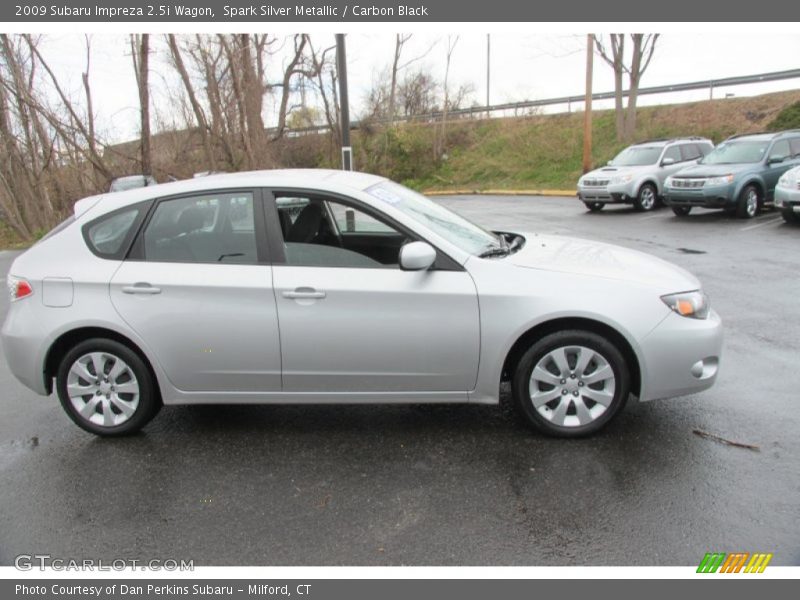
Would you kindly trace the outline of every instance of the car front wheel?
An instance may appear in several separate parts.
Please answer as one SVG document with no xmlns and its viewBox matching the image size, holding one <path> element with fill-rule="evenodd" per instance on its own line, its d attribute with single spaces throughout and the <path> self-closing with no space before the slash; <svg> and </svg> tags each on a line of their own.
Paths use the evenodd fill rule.
<svg viewBox="0 0 800 600">
<path fill-rule="evenodd" d="M 604 337 L 589 331 L 570 330 L 547 335 L 532 345 L 521 358 L 514 374 L 512 388 L 516 410 L 528 424 L 548 435 L 559 437 L 580 437 L 596 432 L 607 424 L 623 407 L 629 394 L 630 378 L 628 367 L 620 351 Z"/>
<path fill-rule="evenodd" d="M 688 206 L 672 206 L 672 210 L 675 215 L 680 217 L 689 216 L 692 207 Z"/>
<path fill-rule="evenodd" d="M 161 403 L 153 377 L 140 356 L 121 343 L 106 338 L 94 338 L 80 343 L 67 353 L 60 362 L 56 377 L 57 392 L 62 405 L 68 415 L 77 425 L 85 430 L 100 436 L 119 436 L 133 433 L 139 430 L 154 417 L 160 408 Z"/>
<path fill-rule="evenodd" d="M 598 212 L 602 210 L 604 208 L 605 204 L 601 202 L 585 202 L 585 205 L 587 209 L 591 212 Z"/>
<path fill-rule="evenodd" d="M 646 183 L 642 185 L 634 202 L 635 209 L 639 211 L 650 211 L 656 208 L 658 200 L 656 187 L 651 184 Z"/>
<path fill-rule="evenodd" d="M 797 212 L 796 214 L 791 207 L 782 209 L 782 217 L 786 223 L 795 224 L 800 223 L 800 216 Z"/>
<path fill-rule="evenodd" d="M 740 218 L 752 218 L 756 216 L 760 209 L 761 200 L 758 188 L 753 185 L 747 185 L 742 191 L 737 202 L 736 215 Z"/>
</svg>

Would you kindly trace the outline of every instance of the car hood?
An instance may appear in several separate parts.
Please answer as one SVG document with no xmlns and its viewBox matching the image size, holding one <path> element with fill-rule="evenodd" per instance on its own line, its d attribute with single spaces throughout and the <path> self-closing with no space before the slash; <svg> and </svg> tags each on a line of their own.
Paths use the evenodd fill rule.
<svg viewBox="0 0 800 600">
<path fill-rule="evenodd" d="M 527 239 L 523 248 L 504 259 L 519 267 L 567 273 L 625 281 L 657 288 L 667 293 L 695 290 L 700 288 L 700 281 L 687 271 L 666 261 L 645 253 L 606 243 L 568 237 L 530 233 L 521 233 Z"/>
<path fill-rule="evenodd" d="M 675 175 L 679 177 L 713 177 L 736 173 L 753 168 L 757 163 L 734 163 L 728 164 L 709 165 L 699 164 L 682 169 Z"/>
<path fill-rule="evenodd" d="M 655 166 L 656 165 L 632 166 L 612 166 L 610 165 L 590 171 L 582 177 L 597 178 L 606 178 L 626 174 L 635 174 L 648 172 L 652 172 Z"/>
</svg>

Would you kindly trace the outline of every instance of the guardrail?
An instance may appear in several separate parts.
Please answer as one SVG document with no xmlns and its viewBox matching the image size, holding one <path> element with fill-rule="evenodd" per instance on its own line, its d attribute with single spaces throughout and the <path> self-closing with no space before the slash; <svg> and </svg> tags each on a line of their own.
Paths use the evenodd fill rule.
<svg viewBox="0 0 800 600">
<path fill-rule="evenodd" d="M 706 89 L 712 90 L 717 88 L 800 78 L 800 69 L 787 70 L 751 75 L 705 80 L 676 84 L 664 85 L 641 88 L 637 91 L 639 96 Z M 484 106 L 477 106 L 447 111 L 448 117 L 472 116 L 502 111 L 516 110 L 566 104 L 584 103 L 585 94 L 544 99 L 529 100 Z M 393 122 L 432 121 L 441 119 L 444 114 L 440 111 L 422 114 L 396 117 Z M 289 135 L 322 132 L 330 128 L 326 125 L 297 128 L 288 131 Z M 592 100 L 602 100 L 613 99 L 615 95 L 614 91 L 593 93 Z M 375 124 L 389 124 L 389 119 L 376 119 L 369 122 Z M 360 128 L 360 121 L 352 121 L 351 130 Z M 629 90 L 624 90 L 622 96 L 629 96 Z"/>
</svg>

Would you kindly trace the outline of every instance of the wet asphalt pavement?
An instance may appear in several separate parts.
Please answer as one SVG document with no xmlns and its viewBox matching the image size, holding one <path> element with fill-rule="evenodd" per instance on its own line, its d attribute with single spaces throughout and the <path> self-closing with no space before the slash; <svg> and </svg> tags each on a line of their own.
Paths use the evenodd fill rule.
<svg viewBox="0 0 800 600">
<path fill-rule="evenodd" d="M 773 212 L 745 222 L 714 212 L 700 212 L 679 220 L 667 209 L 645 215 L 623 207 L 589 215 L 575 199 L 510 197 L 441 198 L 441 202 L 489 227 L 581 236 L 644 250 L 688 268 L 700 277 L 725 325 L 726 339 L 720 376 L 715 388 L 696 396 L 644 404 L 631 404 L 605 431 L 589 439 L 570 441 L 545 438 L 501 417 L 496 408 L 475 406 L 166 407 L 141 435 L 117 440 L 97 439 L 72 425 L 54 397 L 41 399 L 18 383 L 0 359 L 0 565 L 12 564 L 15 555 L 41 553 L 63 558 L 194 559 L 196 565 L 696 565 L 707 551 L 773 552 L 773 564 L 800 564 L 800 227 L 789 227 Z M 759 447 L 760 452 L 726 445 L 693 435 L 694 428 Z M 0 271 L 6 273 L 15 253 L 0 252 Z M 8 302 L 3 293 L 0 310 L 4 317 Z"/>
</svg>

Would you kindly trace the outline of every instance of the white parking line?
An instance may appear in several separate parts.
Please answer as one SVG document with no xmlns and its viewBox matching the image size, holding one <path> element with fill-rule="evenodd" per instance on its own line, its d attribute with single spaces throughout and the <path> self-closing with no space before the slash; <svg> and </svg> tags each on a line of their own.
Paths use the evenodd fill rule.
<svg viewBox="0 0 800 600">
<path fill-rule="evenodd" d="M 756 224 L 741 228 L 740 231 L 747 231 L 764 226 L 781 222 L 784 219 L 781 217 L 776 217 Z"/>
<path fill-rule="evenodd" d="M 637 220 L 641 221 L 644 221 L 661 217 L 663 215 L 657 214 L 653 215 L 649 215 L 644 217 L 641 217 Z"/>
</svg>

